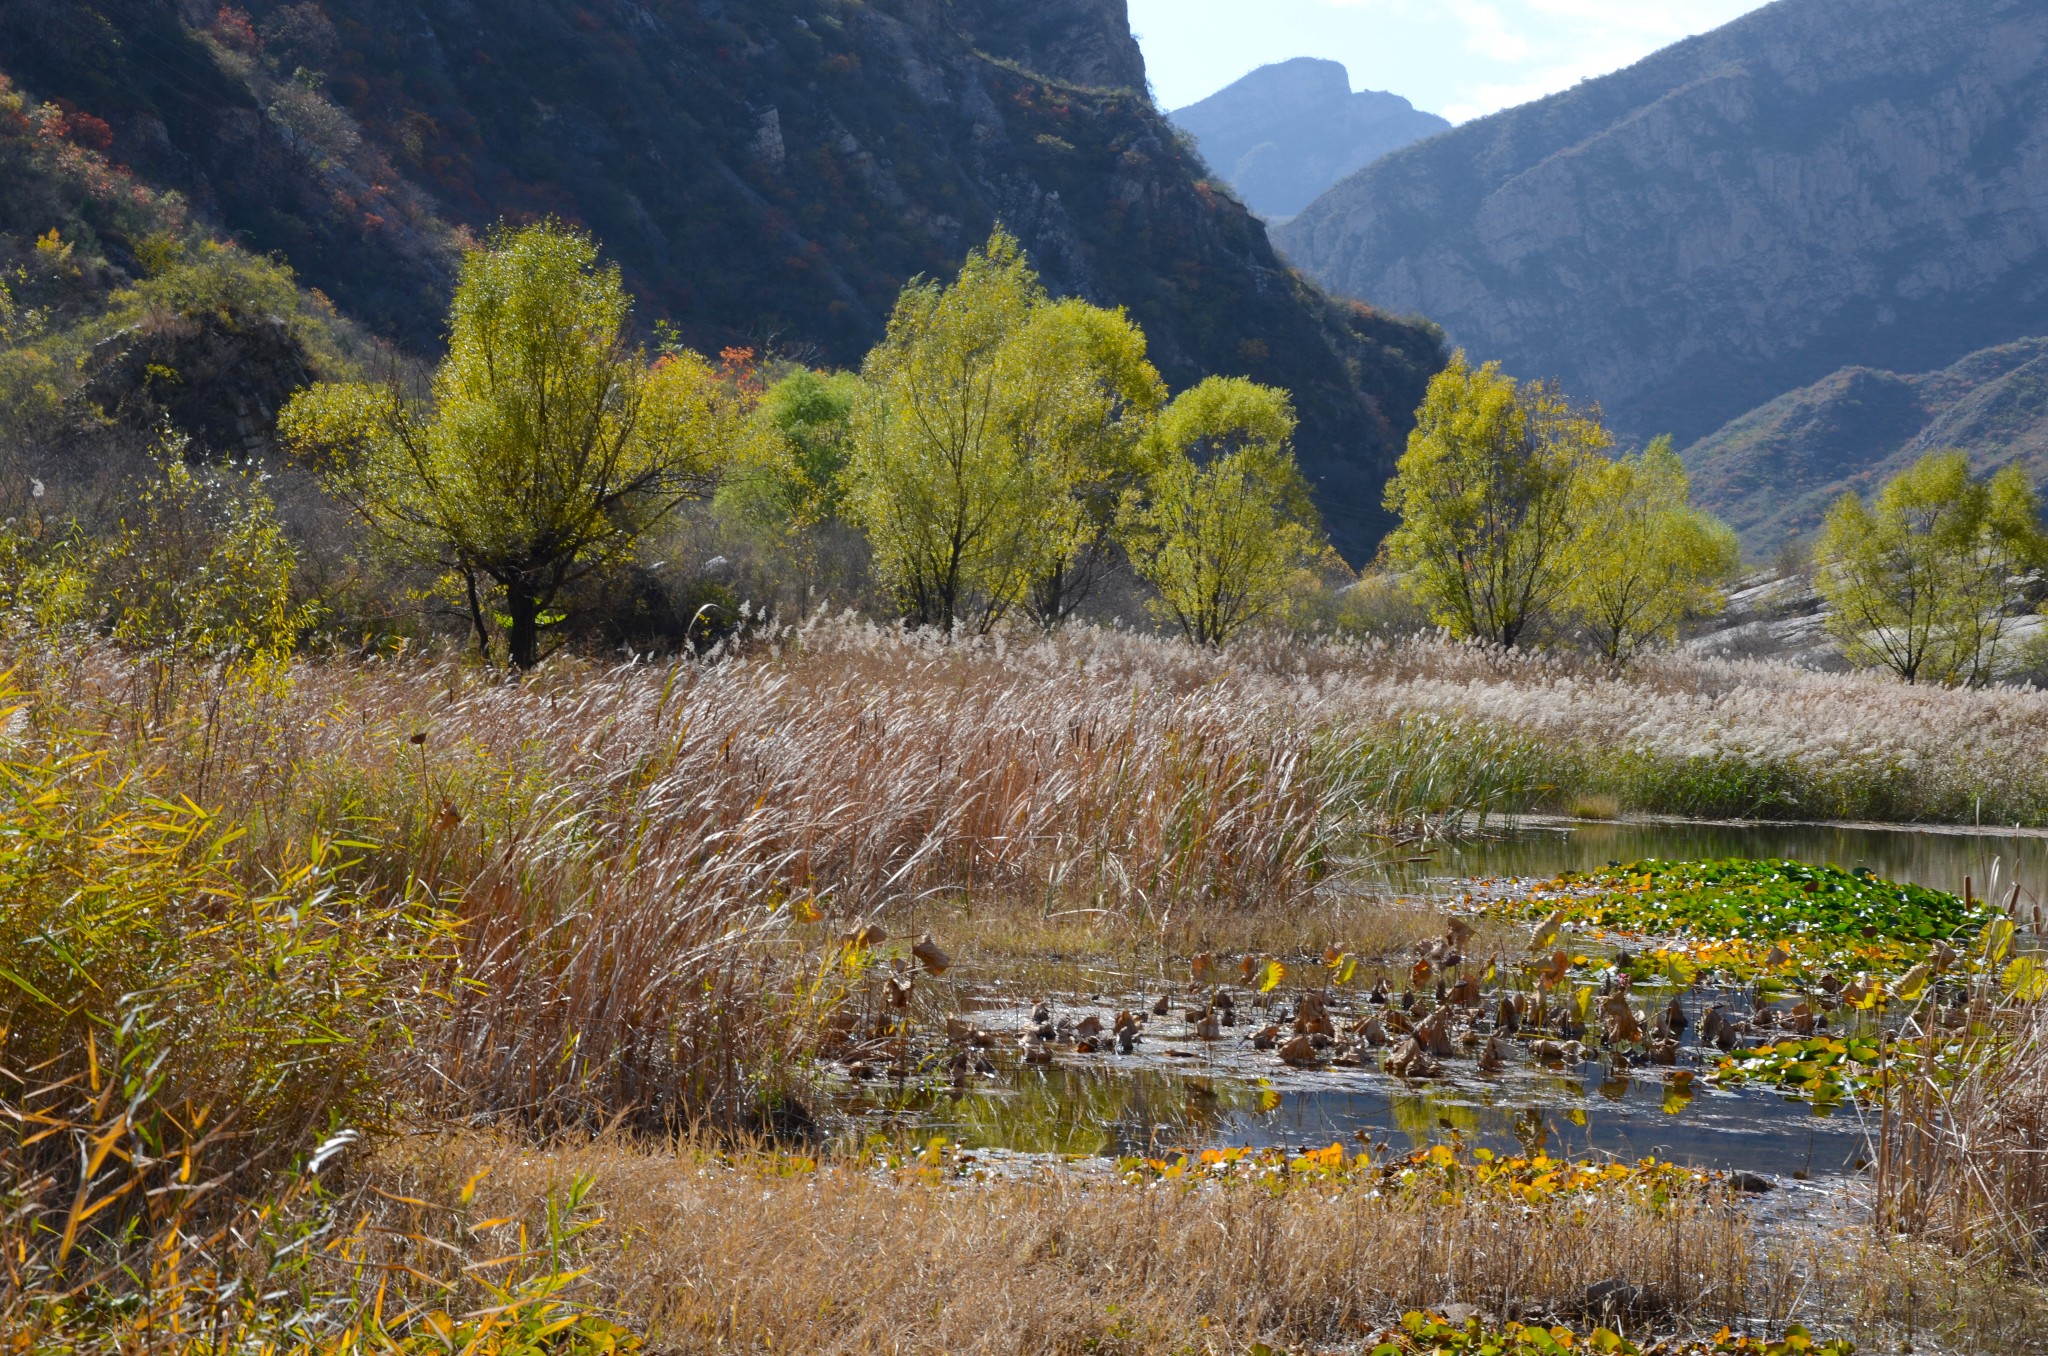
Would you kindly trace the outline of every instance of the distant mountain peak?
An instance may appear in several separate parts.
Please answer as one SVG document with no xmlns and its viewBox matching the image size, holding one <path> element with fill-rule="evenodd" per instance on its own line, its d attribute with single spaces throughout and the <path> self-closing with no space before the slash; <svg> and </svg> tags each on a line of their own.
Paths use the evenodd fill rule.
<svg viewBox="0 0 2048 1356">
<path fill-rule="evenodd" d="M 1177 125 L 1195 136 L 1210 167 L 1255 211 L 1269 218 L 1287 218 L 1301 211 L 1333 184 L 1382 156 L 1450 128 L 1448 120 L 1416 110 L 1410 101 L 1397 95 L 1373 91 L 1353 92 L 1348 70 L 1340 62 L 1304 56 L 1262 67 L 1217 93 L 1170 116 Z"/>
</svg>

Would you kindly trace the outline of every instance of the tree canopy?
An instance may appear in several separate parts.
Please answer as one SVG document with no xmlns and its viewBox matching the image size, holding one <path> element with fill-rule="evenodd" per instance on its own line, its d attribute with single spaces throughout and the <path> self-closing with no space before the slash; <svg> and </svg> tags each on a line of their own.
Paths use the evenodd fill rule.
<svg viewBox="0 0 2048 1356">
<path fill-rule="evenodd" d="M 1240 379 L 1211 378 L 1181 395 L 1164 411 L 1150 440 L 1155 467 L 1125 509 L 1124 536 L 1136 570 L 1159 591 L 1155 608 L 1198 644 L 1217 646 L 1281 609 L 1296 573 L 1312 564 L 1324 546 L 1315 509 L 1288 447 L 1297 422 L 1287 393 Z"/>
<path fill-rule="evenodd" d="M 1583 501 L 1582 482 L 1596 457 L 1613 442 L 1595 414 L 1576 409 L 1552 386 L 1519 384 L 1491 364 L 1474 369 L 1461 352 L 1432 383 L 1385 503 L 1403 519 L 1384 545 L 1387 559 L 1436 622 L 1458 636 L 1514 648 L 1563 601 L 1572 586 Z"/>
<path fill-rule="evenodd" d="M 1668 437 L 1655 440 L 1643 454 L 1592 464 L 1580 479 L 1582 516 L 1565 603 L 1595 649 L 1611 663 L 1623 663 L 1649 644 L 1675 641 L 1681 622 L 1718 613 L 1726 603 L 1721 585 L 1740 568 L 1740 548 L 1733 530 L 1690 504 L 1690 480 Z"/>
<path fill-rule="evenodd" d="M 914 283 L 903 292 L 884 339 L 865 363 L 866 395 L 857 414 L 847 493 L 848 512 L 870 537 L 878 570 L 916 621 L 944 629 L 986 630 L 1017 605 L 1034 583 L 1067 570 L 1100 532 L 1102 515 L 1090 502 L 1090 489 L 1114 478 L 1119 458 L 1135 443 L 1164 390 L 1144 354 L 1144 338 L 1122 313 L 1048 298 L 1014 238 L 998 229 L 985 248 L 971 253 L 954 284 Z"/>
<path fill-rule="evenodd" d="M 720 384 L 710 363 L 684 350 L 653 359 L 627 339 L 630 304 L 616 268 L 600 265 L 596 244 L 580 232 L 549 223 L 501 233 L 465 260 L 450 320 L 450 345 L 425 399 L 416 399 L 399 383 L 321 385 L 293 400 L 280 425 L 287 444 L 319 460 L 332 487 L 386 544 L 408 560 L 444 569 L 464 592 L 480 644 L 490 636 L 482 587 L 495 587 L 511 664 L 526 669 L 537 663 L 550 608 L 568 585 L 627 559 L 642 536 L 686 501 L 710 493 L 717 469 L 743 435 L 745 410 Z"/>
<path fill-rule="evenodd" d="M 2014 577 L 2048 560 L 2035 490 L 2023 472 L 2012 466 L 1983 481 L 1972 478 L 1966 453 L 1934 452 L 1888 483 L 1870 505 L 1855 494 L 1844 495 L 1831 512 L 1816 552 L 1819 588 L 1834 610 L 1830 625 L 1848 658 L 1859 666 L 1888 668 L 1907 682 L 1986 684 L 1998 674 Z"/>
</svg>

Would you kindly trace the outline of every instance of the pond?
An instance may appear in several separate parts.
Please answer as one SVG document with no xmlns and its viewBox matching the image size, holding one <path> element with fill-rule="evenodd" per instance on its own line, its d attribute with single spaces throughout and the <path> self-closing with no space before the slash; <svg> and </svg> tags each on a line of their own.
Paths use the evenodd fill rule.
<svg viewBox="0 0 2048 1356">
<path fill-rule="evenodd" d="M 2017 883 L 2024 909 L 2048 898 L 2048 834 L 2029 832 L 1769 824 L 1711 824 L 1662 821 L 1605 823 L 1536 821 L 1487 836 L 1446 845 L 1383 872 L 1396 891 L 1418 893 L 1455 879 L 1544 878 L 1643 860 L 1783 859 L 1867 870 L 1880 877 L 1962 894 L 1968 881 L 1977 895 L 2003 901 Z"/>
<path fill-rule="evenodd" d="M 1000 1038 L 974 1078 L 947 1077 L 938 1070 L 851 1086 L 841 1103 L 844 1133 L 855 1138 L 892 1129 L 944 1137 L 965 1149 L 1108 1159 L 1227 1147 L 1321 1148 L 1335 1142 L 1407 1153 L 1447 1139 L 1500 1152 L 1635 1160 L 1651 1156 L 1697 1168 L 1758 1173 L 1782 1181 L 1839 1179 L 1863 1168 L 1870 1133 L 1854 1100 L 1821 1106 L 1768 1088 L 1715 1086 L 1703 1077 L 1715 1052 L 1689 1049 L 1681 1062 L 1698 1073 L 1652 1067 L 1620 1068 L 1606 1060 L 1536 1061 L 1521 1057 L 1485 1075 L 1471 1059 L 1445 1063 L 1446 1077 L 1417 1083 L 1381 1071 L 1375 1059 L 1355 1068 L 1289 1069 L 1245 1040 L 1264 1014 L 1245 1012 L 1246 1024 L 1205 1042 L 1187 1033 L 1177 1011 L 1128 1054 L 1061 1052 L 1050 1064 L 1028 1065 L 1020 1048 L 1035 1000 L 996 983 L 969 1005 L 974 1020 Z M 1880 877 L 1961 893 L 1966 885 L 2003 903 L 2018 883 L 2023 914 L 2048 890 L 2048 837 L 2024 835 L 1807 826 L 1664 823 L 1545 824 L 1437 849 L 1387 870 L 1383 883 L 1404 896 L 1456 898 L 1476 880 L 1546 879 L 1641 860 L 1783 859 L 1867 870 Z M 1072 1021 L 1144 1010 L 1156 994 L 1096 994 L 1052 1004 Z M 1680 996 L 1694 1033 L 1713 1003 L 1748 1008 L 1755 996 L 1701 987 Z M 1372 1015 L 1363 998 L 1345 995 L 1340 1022 Z M 1639 991 L 1659 1010 L 1672 994 Z"/>
</svg>

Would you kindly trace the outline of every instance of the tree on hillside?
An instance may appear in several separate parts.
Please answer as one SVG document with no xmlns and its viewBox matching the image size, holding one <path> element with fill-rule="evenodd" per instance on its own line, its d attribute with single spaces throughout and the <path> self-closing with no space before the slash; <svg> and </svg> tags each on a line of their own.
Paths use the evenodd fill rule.
<svg viewBox="0 0 2048 1356">
<path fill-rule="evenodd" d="M 1578 545 L 1572 556 L 1566 607 L 1584 628 L 1594 647 L 1612 664 L 1623 663 L 1649 644 L 1673 641 L 1683 621 L 1718 613 L 1727 603 L 1722 585 L 1740 566 L 1740 548 L 1729 526 L 1690 504 L 1690 480 L 1668 437 L 1656 440 L 1642 455 L 1590 464 L 1582 476 Z"/>
<path fill-rule="evenodd" d="M 1458 636 L 1511 648 L 1523 643 L 1564 599 L 1572 584 L 1582 478 L 1612 442 L 1596 414 L 1575 409 L 1551 386 L 1517 383 L 1492 364 L 1474 370 L 1461 352 L 1431 386 L 1385 501 L 1403 520 L 1384 547 L 1390 565 L 1436 622 Z"/>
<path fill-rule="evenodd" d="M 848 515 L 869 535 L 878 571 L 912 618 L 924 625 L 985 631 L 1020 602 L 1034 582 L 1068 571 L 1100 528 L 1086 491 L 1104 475 L 1105 460 L 1130 440 L 1123 424 L 1143 419 L 1155 376 L 1143 360 L 1142 337 L 1120 314 L 1048 299 L 1015 239 L 999 229 L 984 249 L 970 254 L 953 286 L 914 282 L 901 296 L 885 337 L 865 362 L 866 396 L 861 404 L 847 480 Z"/>
<path fill-rule="evenodd" d="M 1162 414 L 1151 440 L 1155 468 L 1124 511 L 1123 536 L 1137 572 L 1158 590 L 1157 610 L 1199 645 L 1218 646 L 1281 609 L 1298 572 L 1315 564 L 1323 547 L 1316 511 L 1288 446 L 1297 422 L 1287 393 L 1239 379 L 1212 378 L 1179 396 Z"/>
<path fill-rule="evenodd" d="M 677 351 L 652 362 L 626 338 L 630 304 L 616 267 L 601 266 L 593 240 L 552 222 L 501 234 L 465 261 L 451 316 L 449 351 L 422 402 L 399 385 L 321 385 L 293 400 L 280 424 L 287 446 L 318 460 L 335 492 L 354 507 L 378 536 L 407 560 L 444 570 L 463 590 L 480 646 L 489 644 L 485 588 L 495 589 L 511 664 L 524 670 L 537 664 L 552 608 L 568 586 L 629 560 L 641 538 L 684 503 L 711 492 L 717 468 L 744 434 L 745 411 L 699 355 Z"/>
<path fill-rule="evenodd" d="M 1907 682 L 1986 684 L 1997 676 L 2015 578 L 2047 560 L 2036 492 L 2022 471 L 2011 466 L 1985 482 L 1973 479 L 1963 451 L 1934 452 L 1886 485 L 1872 506 L 1852 492 L 1832 509 L 1816 552 L 1818 587 L 1835 610 L 1829 624 L 1852 664 L 1888 668 Z"/>
</svg>

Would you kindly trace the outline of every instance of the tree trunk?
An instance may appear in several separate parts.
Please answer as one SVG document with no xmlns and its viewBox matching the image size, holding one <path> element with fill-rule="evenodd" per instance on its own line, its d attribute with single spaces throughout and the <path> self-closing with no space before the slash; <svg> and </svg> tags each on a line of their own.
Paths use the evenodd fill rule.
<svg viewBox="0 0 2048 1356">
<path fill-rule="evenodd" d="M 522 671 L 530 670 L 538 664 L 540 599 L 532 590 L 521 584 L 507 587 L 507 608 L 509 619 L 509 658 L 512 665 Z"/>
</svg>

